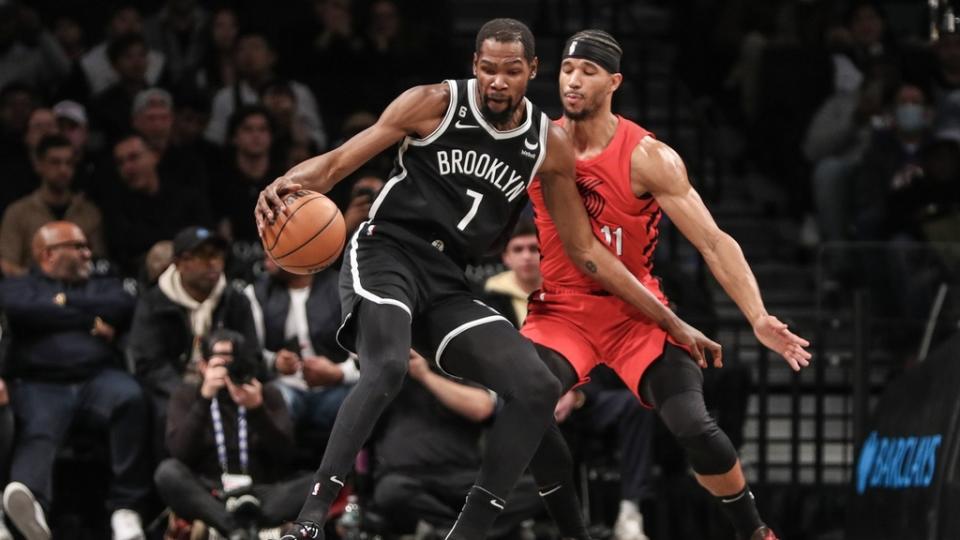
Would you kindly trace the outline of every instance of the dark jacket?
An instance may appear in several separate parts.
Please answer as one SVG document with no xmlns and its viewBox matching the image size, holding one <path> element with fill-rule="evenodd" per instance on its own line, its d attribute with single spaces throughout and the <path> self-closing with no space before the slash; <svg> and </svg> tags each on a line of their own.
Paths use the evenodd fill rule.
<svg viewBox="0 0 960 540">
<path fill-rule="evenodd" d="M 127 354 L 138 378 L 155 394 L 169 397 L 180 383 L 191 358 L 195 339 L 186 308 L 169 299 L 158 286 L 154 286 L 141 297 L 137 304 L 128 344 Z M 225 328 L 239 332 L 245 337 L 248 357 L 260 359 L 257 335 L 249 302 L 246 297 L 229 284 L 224 290 L 223 295 L 213 314 L 211 329 Z"/>
<path fill-rule="evenodd" d="M 135 303 L 134 297 L 125 290 L 121 281 L 113 278 L 93 277 L 83 282 L 70 284 L 51 279 L 35 269 L 26 276 L 3 280 L 0 284 L 0 303 L 7 317 L 10 340 L 7 362 L 8 376 L 37 380 L 60 381 L 79 381 L 91 377 L 106 367 L 119 367 L 121 358 L 117 349 L 101 337 L 90 335 L 97 316 L 115 328 L 117 336 L 129 326 Z"/>
<path fill-rule="evenodd" d="M 187 384 L 178 388 L 171 398 L 167 415 L 166 444 L 171 456 L 181 461 L 202 478 L 214 480 L 219 479 L 222 472 L 218 459 L 210 407 L 211 400 L 207 400 L 200 393 L 198 384 Z M 255 483 L 271 483 L 282 479 L 289 470 L 288 465 L 293 457 L 294 441 L 292 424 L 280 391 L 271 386 L 263 385 L 263 404 L 259 408 L 247 411 L 249 456 L 249 473 Z M 239 458 L 238 427 L 238 408 L 225 389 L 217 395 L 222 420 L 230 473 L 241 474 Z"/>
<path fill-rule="evenodd" d="M 315 352 L 326 357 L 335 362 L 341 362 L 347 358 L 347 354 L 336 341 L 336 333 L 341 323 L 341 315 L 338 280 L 339 275 L 336 269 L 330 267 L 314 276 L 309 296 L 306 303 L 307 321 L 311 343 Z M 285 341 L 285 325 L 290 307 L 290 296 L 287 285 L 264 274 L 254 285 L 254 292 L 263 314 L 264 328 L 264 349 L 276 352 L 283 347 Z"/>
</svg>

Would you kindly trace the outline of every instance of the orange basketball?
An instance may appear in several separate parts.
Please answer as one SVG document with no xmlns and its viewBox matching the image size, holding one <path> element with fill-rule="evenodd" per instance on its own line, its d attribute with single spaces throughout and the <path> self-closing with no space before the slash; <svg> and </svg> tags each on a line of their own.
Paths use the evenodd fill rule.
<svg viewBox="0 0 960 540">
<path fill-rule="evenodd" d="M 326 268 L 338 258 L 345 244 L 345 222 L 338 208 L 330 199 L 319 193 L 307 190 L 301 190 L 284 196 L 284 201 L 288 211 L 279 215 L 273 224 L 269 224 L 264 228 L 261 239 L 266 252 L 278 265 L 290 273 L 299 274 L 311 274 Z"/>
</svg>

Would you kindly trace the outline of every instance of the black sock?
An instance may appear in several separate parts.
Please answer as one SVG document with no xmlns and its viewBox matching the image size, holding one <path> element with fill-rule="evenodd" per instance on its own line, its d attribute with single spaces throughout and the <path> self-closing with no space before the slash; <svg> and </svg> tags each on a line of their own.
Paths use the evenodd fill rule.
<svg viewBox="0 0 960 540">
<path fill-rule="evenodd" d="M 468 493 L 465 504 L 461 513 L 451 529 L 445 540 L 483 540 L 496 518 L 505 507 L 506 501 L 478 485 L 473 485 Z"/>
<path fill-rule="evenodd" d="M 328 510 L 335 500 L 344 485 L 342 477 L 323 473 L 318 470 L 314 475 L 314 484 L 297 518 L 297 522 L 312 522 L 320 525 L 324 524 Z"/>
<path fill-rule="evenodd" d="M 561 538 L 570 538 L 578 540 L 589 540 L 590 537 L 582 517 L 578 498 L 572 482 L 556 483 L 550 486 L 538 488 L 539 493 L 550 515 L 558 527 Z"/>
<path fill-rule="evenodd" d="M 745 538 L 749 538 L 751 534 L 763 525 L 762 521 L 757 510 L 753 494 L 749 491 L 749 486 L 745 486 L 743 490 L 738 493 L 733 495 L 716 497 L 724 513 L 737 531 L 738 536 Z"/>
</svg>

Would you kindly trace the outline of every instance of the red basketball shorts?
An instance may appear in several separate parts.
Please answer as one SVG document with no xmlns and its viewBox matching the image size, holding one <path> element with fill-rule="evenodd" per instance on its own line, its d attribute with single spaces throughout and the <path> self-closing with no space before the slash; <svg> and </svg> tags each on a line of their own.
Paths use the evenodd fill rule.
<svg viewBox="0 0 960 540">
<path fill-rule="evenodd" d="M 566 292 L 554 293 L 540 291 L 531 296 L 528 315 L 521 330 L 522 334 L 537 343 L 556 351 L 565 357 L 575 369 L 582 383 L 588 381 L 588 374 L 596 365 L 603 363 L 615 371 L 634 394 L 643 402 L 639 395 L 639 384 L 645 370 L 663 353 L 669 335 L 638 310 L 615 296 Z"/>
</svg>

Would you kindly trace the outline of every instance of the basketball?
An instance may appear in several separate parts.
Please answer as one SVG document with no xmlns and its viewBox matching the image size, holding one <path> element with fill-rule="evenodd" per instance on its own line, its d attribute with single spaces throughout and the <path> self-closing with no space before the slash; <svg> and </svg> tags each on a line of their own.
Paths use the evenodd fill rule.
<svg viewBox="0 0 960 540">
<path fill-rule="evenodd" d="M 296 274 L 310 274 L 318 272 L 333 263 L 339 256 L 345 244 L 345 223 L 342 215 L 334 202 L 322 194 L 307 190 L 301 190 L 284 196 L 284 201 L 288 211 L 279 215 L 273 224 L 267 224 L 262 233 L 262 241 L 264 249 L 273 260 L 286 271 Z"/>
</svg>

